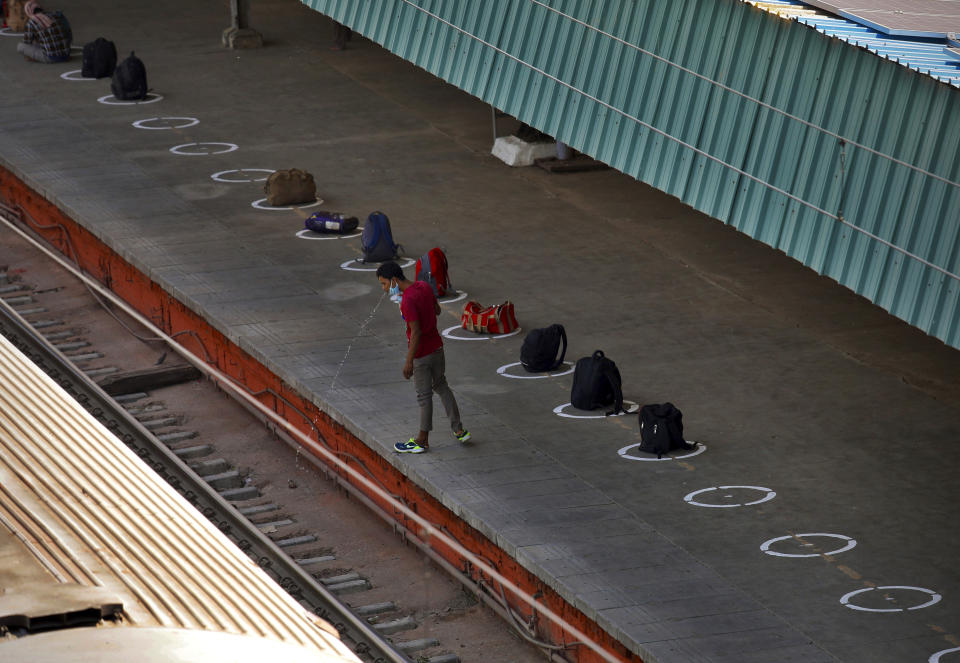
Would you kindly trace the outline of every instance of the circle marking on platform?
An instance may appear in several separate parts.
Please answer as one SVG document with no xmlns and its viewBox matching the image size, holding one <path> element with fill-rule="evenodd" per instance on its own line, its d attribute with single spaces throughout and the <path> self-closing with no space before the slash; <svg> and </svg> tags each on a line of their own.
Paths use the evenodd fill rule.
<svg viewBox="0 0 960 663">
<path fill-rule="evenodd" d="M 72 75 L 77 74 L 81 74 L 83 70 L 73 70 L 64 73 L 59 76 L 63 79 L 70 81 L 94 81 L 99 80 L 91 77 L 81 77 L 83 76 L 75 77 Z"/>
<path fill-rule="evenodd" d="M 102 97 L 98 98 L 98 102 L 107 105 L 136 105 L 153 103 L 163 99 L 163 96 L 155 93 L 149 92 L 146 99 L 142 100 L 136 100 L 126 101 L 116 99 L 113 94 L 106 95 Z"/>
<path fill-rule="evenodd" d="M 912 586 L 878 586 L 876 587 L 869 587 L 853 591 L 846 594 L 840 599 L 840 603 L 851 609 L 870 612 L 881 612 L 888 613 L 922 609 L 938 603 L 943 597 L 935 591 L 924 588 Z M 857 595 L 870 591 L 881 590 L 889 590 L 895 589 L 916 591 L 927 594 L 932 598 L 925 603 L 906 608 L 867 608 L 850 603 L 850 599 Z"/>
<path fill-rule="evenodd" d="M 251 169 L 235 169 L 220 171 L 211 175 L 211 179 L 219 182 L 230 183 L 242 183 L 266 181 L 271 173 L 276 171 L 272 169 L 255 168 Z M 267 173 L 267 176 L 261 178 L 235 179 L 230 179 L 222 176 L 233 173 L 254 173 L 252 172 Z"/>
<path fill-rule="evenodd" d="M 543 379 L 562 376 L 572 373 L 574 369 L 574 363 L 564 360 L 563 365 L 571 367 L 563 372 L 549 372 L 538 374 L 517 375 L 509 373 L 509 369 L 522 365 L 522 362 L 516 362 L 502 366 L 497 369 L 497 373 L 507 378 L 518 379 Z"/>
<path fill-rule="evenodd" d="M 776 496 L 776 492 L 766 487 L 738 485 L 739 486 L 728 486 L 710 487 L 698 490 L 690 493 L 684 497 L 684 501 L 696 506 L 712 508 L 729 508 L 759 504 L 771 500 Z M 765 492 L 767 494 L 760 499 L 750 502 L 731 504 L 711 504 L 699 502 L 694 499 L 697 496 L 711 491 L 720 490 L 730 490 L 732 489 L 747 489 Z"/>
<path fill-rule="evenodd" d="M 169 148 L 170 152 L 178 155 L 191 156 L 204 156 L 224 154 L 232 152 L 238 149 L 238 145 L 232 143 L 220 142 L 194 142 L 179 145 Z M 203 151 L 188 151 L 183 148 L 195 147 L 205 146 L 222 146 L 226 149 L 212 150 L 207 150 L 202 147 Z"/>
<path fill-rule="evenodd" d="M 340 265 L 341 269 L 352 271 L 375 272 L 379 266 L 379 263 L 358 263 L 357 259 L 350 259 Z M 399 265 L 402 269 L 414 265 L 416 261 L 408 258 L 406 262 Z M 374 266 L 366 267 L 362 267 L 350 266 L 357 264 L 365 265 L 367 264 L 371 264 Z"/>
<path fill-rule="evenodd" d="M 14 32 L 11 28 L 7 27 L 2 27 L 4 28 L 0 28 L 0 35 L 11 37 L 21 37 L 25 34 L 22 32 Z"/>
<path fill-rule="evenodd" d="M 848 551 L 857 545 L 857 541 L 850 537 L 844 535 L 825 533 L 806 533 L 802 534 L 790 535 L 773 538 L 763 543 L 760 548 L 765 553 L 774 556 L 794 558 L 799 558 L 818 557 L 828 555 L 833 555 Z M 808 553 L 804 554 L 792 553 L 782 553 L 771 549 L 771 546 L 778 542 L 799 539 L 809 537 L 827 537 L 839 539 L 846 542 L 844 546 L 831 551 L 820 553 Z"/>
<path fill-rule="evenodd" d="M 577 415 L 565 413 L 564 410 L 572 405 L 570 402 L 554 407 L 553 412 L 559 416 L 567 418 L 584 419 L 605 419 L 605 418 L 622 416 L 633 413 L 639 410 L 639 404 L 624 399 L 623 403 L 626 407 L 629 404 L 625 412 L 620 412 L 609 416 L 605 414 L 595 415 Z"/>
<path fill-rule="evenodd" d="M 943 655 L 947 654 L 960 652 L 960 647 L 953 648 L 942 650 L 931 655 L 929 659 L 928 658 L 928 663 L 939 663 Z"/>
<path fill-rule="evenodd" d="M 296 233 L 296 237 L 307 240 L 337 240 L 354 238 L 360 236 L 362 232 L 357 232 L 347 235 L 329 234 L 317 233 L 308 229 L 302 229 Z M 362 231 L 362 228 L 358 229 Z"/>
<path fill-rule="evenodd" d="M 639 449 L 642 443 L 635 443 L 622 448 L 618 452 L 619 456 L 627 460 L 648 462 L 653 461 L 660 461 L 679 460 L 689 458 L 703 453 L 706 449 L 706 445 L 698 443 L 695 449 L 682 455 L 672 456 L 668 455 L 658 458 L 655 455 L 642 452 L 648 455 L 642 456 L 636 456 L 629 453 L 632 449 Z M 693 443 L 692 439 L 687 442 Z"/>
<path fill-rule="evenodd" d="M 468 341 L 480 341 L 493 340 L 510 337 L 519 333 L 523 329 L 519 327 L 515 330 L 511 332 L 502 334 L 482 334 L 478 335 L 473 332 L 465 332 L 473 335 L 470 337 L 456 336 L 452 334 L 457 329 L 463 330 L 462 325 L 455 325 L 442 331 L 442 336 L 451 340 Z"/>
<path fill-rule="evenodd" d="M 280 206 L 272 206 L 265 204 L 267 199 L 268 198 L 262 198 L 252 202 L 251 206 L 258 209 L 270 211 L 291 210 L 298 209 L 305 209 L 317 206 L 323 203 L 323 199 L 318 197 L 316 200 L 310 203 L 300 205 Z"/>
<path fill-rule="evenodd" d="M 147 130 L 164 130 L 181 129 L 193 126 L 199 124 L 199 119 L 190 117 L 174 116 L 162 116 L 139 120 L 132 123 L 134 127 Z M 172 121 L 182 120 L 186 123 L 176 125 L 158 126 L 148 126 L 147 123 L 162 121 Z"/>
</svg>

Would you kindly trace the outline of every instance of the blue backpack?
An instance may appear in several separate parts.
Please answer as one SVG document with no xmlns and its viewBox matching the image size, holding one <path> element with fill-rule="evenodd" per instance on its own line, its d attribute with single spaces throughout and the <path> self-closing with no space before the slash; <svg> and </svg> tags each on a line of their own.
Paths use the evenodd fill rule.
<svg viewBox="0 0 960 663">
<path fill-rule="evenodd" d="M 383 212 L 375 211 L 370 214 L 363 229 L 361 237 L 362 258 L 358 259 L 359 262 L 384 262 L 397 258 L 401 247 L 393 241 L 392 233 L 388 217 Z"/>
</svg>

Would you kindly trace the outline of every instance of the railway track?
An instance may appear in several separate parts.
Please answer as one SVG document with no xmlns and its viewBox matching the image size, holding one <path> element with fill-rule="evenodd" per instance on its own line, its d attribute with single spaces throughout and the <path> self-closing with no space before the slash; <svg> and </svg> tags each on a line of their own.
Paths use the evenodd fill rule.
<svg viewBox="0 0 960 663">
<path fill-rule="evenodd" d="M 278 439 L 278 434 L 224 394 L 160 342 L 150 339 L 149 332 L 124 319 L 68 273 L 23 241 L 8 236 L 0 244 L 0 333 L 5 335 L 212 522 L 306 608 L 335 625 L 343 641 L 365 661 L 435 663 L 505 660 L 520 662 L 543 660 L 543 653 L 523 640 L 501 619 L 478 604 L 476 597 L 415 551 L 356 500 L 351 499 L 303 455 Z"/>
</svg>

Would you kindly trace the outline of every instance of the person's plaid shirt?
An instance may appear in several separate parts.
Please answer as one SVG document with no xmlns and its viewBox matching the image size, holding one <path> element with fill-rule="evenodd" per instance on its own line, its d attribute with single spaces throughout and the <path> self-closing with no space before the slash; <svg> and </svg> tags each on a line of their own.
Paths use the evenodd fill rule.
<svg viewBox="0 0 960 663">
<path fill-rule="evenodd" d="M 54 20 L 50 27 L 44 28 L 34 19 L 29 19 L 23 39 L 26 44 L 37 42 L 51 59 L 68 59 L 70 55 L 72 39 L 72 31 L 65 17 L 59 11 L 48 15 Z"/>
</svg>

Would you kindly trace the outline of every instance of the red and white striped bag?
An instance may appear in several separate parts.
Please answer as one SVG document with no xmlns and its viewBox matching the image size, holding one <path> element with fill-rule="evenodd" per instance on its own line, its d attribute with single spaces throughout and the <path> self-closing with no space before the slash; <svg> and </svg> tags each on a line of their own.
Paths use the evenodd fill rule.
<svg viewBox="0 0 960 663">
<path fill-rule="evenodd" d="M 507 300 L 502 304 L 483 308 L 478 302 L 470 301 L 465 306 L 461 318 L 461 325 L 464 329 L 478 333 L 495 334 L 505 334 L 516 330 L 519 326 L 515 316 L 514 304 Z"/>
</svg>

